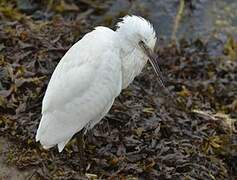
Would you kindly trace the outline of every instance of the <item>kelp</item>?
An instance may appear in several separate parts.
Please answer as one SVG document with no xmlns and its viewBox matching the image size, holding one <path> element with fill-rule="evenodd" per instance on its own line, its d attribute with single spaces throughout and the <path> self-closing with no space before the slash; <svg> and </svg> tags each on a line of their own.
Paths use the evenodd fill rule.
<svg viewBox="0 0 237 180">
<path fill-rule="evenodd" d="M 11 146 L 3 152 L 7 163 L 22 170 L 34 170 L 30 178 L 39 179 L 148 179 L 232 179 L 236 178 L 237 167 L 236 163 L 237 159 L 236 111 L 237 81 L 236 41 L 231 35 L 227 41 L 222 41 L 218 48 L 218 56 L 213 53 L 217 49 L 212 49 L 212 40 L 198 39 L 194 41 L 181 40 L 176 43 L 158 47 L 159 62 L 166 79 L 166 85 L 175 97 L 177 104 L 173 103 L 158 84 L 150 66 L 146 66 L 144 70 L 128 88 L 124 90 L 116 100 L 108 115 L 92 130 L 86 136 L 86 159 L 87 167 L 86 174 L 80 174 L 79 169 L 80 163 L 75 138 L 70 142 L 62 153 L 58 153 L 56 147 L 45 151 L 35 140 L 36 129 L 40 120 L 41 105 L 42 99 L 52 72 L 64 53 L 98 21 L 94 17 L 100 15 L 101 20 L 110 18 L 103 15 L 110 3 L 95 1 L 52 1 L 40 3 L 36 1 L 26 1 L 24 5 L 14 1 L 2 1 L 3 5 L 0 9 L 0 135 L 10 141 Z"/>
</svg>

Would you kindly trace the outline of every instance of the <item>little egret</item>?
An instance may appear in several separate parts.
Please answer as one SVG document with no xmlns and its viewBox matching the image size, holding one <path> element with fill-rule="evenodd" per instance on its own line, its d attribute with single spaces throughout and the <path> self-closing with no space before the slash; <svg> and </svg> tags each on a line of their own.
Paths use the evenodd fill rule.
<svg viewBox="0 0 237 180">
<path fill-rule="evenodd" d="M 88 33 L 80 40 L 71 47 L 63 57 L 57 66 L 52 75 L 45 94 L 42 105 L 42 117 L 36 135 L 36 141 L 40 141 L 44 149 L 47 149 L 57 145 L 59 153 L 63 150 L 65 146 L 73 136 L 75 134 L 83 129 L 86 131 L 94 127 L 106 114 L 110 109 L 115 99 L 120 93 L 122 89 L 126 88 L 141 71 L 148 59 L 158 76 L 159 83 L 164 86 L 157 60 L 155 54 L 153 53 L 157 38 L 153 26 L 144 18 L 132 15 L 123 17 L 121 22 L 118 23 L 116 31 L 101 26 L 97 27 L 93 31 Z"/>
</svg>

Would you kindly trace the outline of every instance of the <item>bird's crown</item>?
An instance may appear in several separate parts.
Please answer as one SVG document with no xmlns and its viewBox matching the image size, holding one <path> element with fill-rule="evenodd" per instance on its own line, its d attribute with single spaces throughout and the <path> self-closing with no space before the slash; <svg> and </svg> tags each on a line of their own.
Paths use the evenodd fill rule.
<svg viewBox="0 0 237 180">
<path fill-rule="evenodd" d="M 150 22 L 141 17 L 133 15 L 131 16 L 128 15 L 128 16 L 123 17 L 121 22 L 117 23 L 117 28 L 116 32 L 117 32 L 122 35 L 125 39 L 134 45 L 138 45 L 139 42 L 142 41 L 146 44 L 152 49 L 154 48 L 156 40 L 156 34 L 154 29 Z"/>
</svg>

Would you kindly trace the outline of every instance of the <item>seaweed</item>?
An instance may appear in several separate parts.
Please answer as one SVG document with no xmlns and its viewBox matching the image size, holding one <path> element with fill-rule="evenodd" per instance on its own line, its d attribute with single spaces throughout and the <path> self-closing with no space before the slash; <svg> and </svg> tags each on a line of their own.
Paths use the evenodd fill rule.
<svg viewBox="0 0 237 180">
<path fill-rule="evenodd" d="M 210 48 L 211 40 L 198 39 L 194 41 L 181 40 L 158 48 L 159 62 L 166 78 L 166 84 L 177 100 L 178 106 L 172 103 L 155 80 L 155 76 L 150 66 L 146 66 L 144 70 L 126 90 L 118 97 L 109 113 L 86 137 L 86 157 L 87 169 L 85 175 L 79 172 L 79 160 L 75 140 L 72 140 L 62 153 L 58 153 L 56 148 L 45 150 L 35 141 L 36 128 L 40 120 L 41 102 L 50 77 L 55 67 L 63 55 L 70 47 L 74 43 L 94 26 L 99 19 L 104 20 L 109 18 L 104 15 L 111 2 L 87 1 L 68 1 L 24 1 L 1 1 L 0 18 L 0 135 L 10 142 L 10 147 L 3 151 L 6 163 L 16 167 L 21 170 L 34 170 L 33 174 L 28 178 L 43 179 L 197 179 L 235 179 L 237 175 L 237 135 L 236 122 L 237 114 L 237 73 L 236 40 L 231 36 L 225 41 L 220 41 L 218 50 L 221 49 L 221 53 L 215 54 Z"/>
</svg>

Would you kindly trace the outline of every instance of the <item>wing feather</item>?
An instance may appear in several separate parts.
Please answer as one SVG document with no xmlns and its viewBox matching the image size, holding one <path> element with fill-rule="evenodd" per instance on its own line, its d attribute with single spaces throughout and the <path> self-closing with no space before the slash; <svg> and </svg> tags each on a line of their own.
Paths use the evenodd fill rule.
<svg viewBox="0 0 237 180">
<path fill-rule="evenodd" d="M 118 50 L 114 48 L 115 36 L 114 31 L 104 27 L 100 27 L 88 34 L 81 40 L 74 45 L 64 56 L 56 68 L 52 76 L 46 91 L 42 107 L 42 118 L 39 127 L 37 131 L 36 140 L 39 140 L 44 147 L 49 148 L 57 144 L 61 152 L 65 145 L 75 133 L 79 131 L 89 123 L 93 124 L 91 127 L 99 121 L 108 111 L 111 107 L 115 98 L 118 96 L 121 91 L 122 82 L 121 61 Z"/>
</svg>

